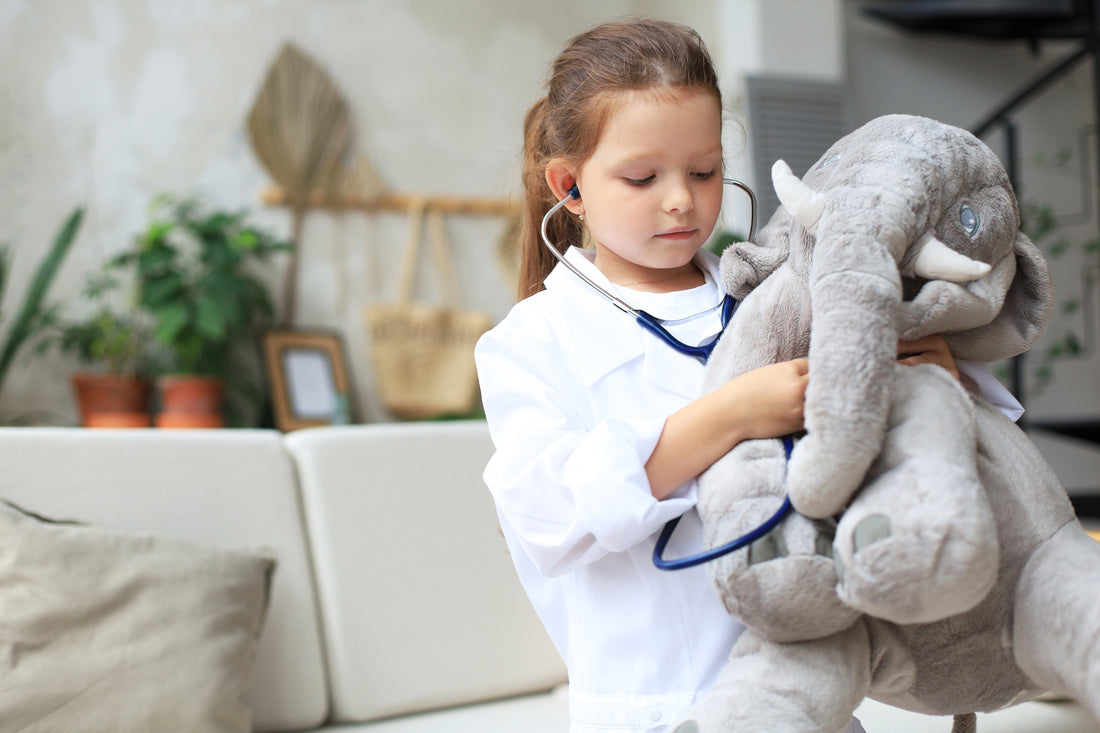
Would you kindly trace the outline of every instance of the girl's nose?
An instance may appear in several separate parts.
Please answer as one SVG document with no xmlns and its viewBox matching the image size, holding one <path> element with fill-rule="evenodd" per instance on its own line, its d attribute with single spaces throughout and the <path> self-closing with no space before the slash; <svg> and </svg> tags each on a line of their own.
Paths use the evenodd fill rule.
<svg viewBox="0 0 1100 733">
<path fill-rule="evenodd" d="M 685 181 L 678 180 L 671 183 L 665 195 L 665 209 L 670 213 L 685 213 L 694 208 L 694 198 L 689 184 Z"/>
</svg>

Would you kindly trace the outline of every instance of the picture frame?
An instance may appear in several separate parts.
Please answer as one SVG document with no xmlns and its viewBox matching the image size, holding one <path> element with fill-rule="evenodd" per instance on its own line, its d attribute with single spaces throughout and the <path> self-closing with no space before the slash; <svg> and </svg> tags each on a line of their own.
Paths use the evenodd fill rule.
<svg viewBox="0 0 1100 733">
<path fill-rule="evenodd" d="M 275 427 L 285 432 L 308 427 L 353 423 L 354 419 L 352 408 L 353 403 L 342 339 L 339 333 L 333 331 L 270 329 L 262 333 L 262 351 L 272 401 Z"/>
</svg>

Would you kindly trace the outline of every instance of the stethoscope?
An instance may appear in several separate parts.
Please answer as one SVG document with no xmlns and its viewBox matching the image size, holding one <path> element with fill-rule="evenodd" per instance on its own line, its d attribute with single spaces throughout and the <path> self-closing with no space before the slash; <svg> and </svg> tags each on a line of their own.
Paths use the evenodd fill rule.
<svg viewBox="0 0 1100 733">
<path fill-rule="evenodd" d="M 583 273 L 577 266 L 567 260 L 549 240 L 547 225 L 550 217 L 571 200 L 580 198 L 579 188 L 574 184 L 565 196 L 544 215 L 541 225 L 542 240 L 556 259 L 583 281 L 619 309 L 634 318 L 636 322 L 678 352 L 696 358 L 705 363 L 713 351 L 721 332 L 710 342 L 697 346 L 686 344 L 676 338 L 651 314 L 634 308 Z M 755 237 L 757 204 L 755 194 L 745 183 L 732 179 L 721 179 L 724 184 L 736 186 L 749 196 L 751 204 L 751 213 L 749 241 Z M 723 300 L 721 314 L 721 324 L 723 332 L 737 308 L 737 301 L 727 294 Z"/>
<path fill-rule="evenodd" d="M 676 338 L 651 314 L 634 308 L 590 278 L 566 258 L 549 240 L 547 225 L 550 217 L 571 200 L 580 199 L 579 188 L 574 184 L 563 198 L 550 208 L 542 219 L 540 231 L 543 242 L 559 262 L 620 310 L 634 318 L 637 323 L 676 351 L 698 359 L 704 363 L 708 360 L 722 332 L 710 341 L 698 346 L 686 344 Z M 754 530 L 726 544 L 701 553 L 667 561 L 662 556 L 681 517 L 668 521 L 659 536 L 653 552 L 653 564 L 661 570 L 676 570 L 689 568 L 718 558 L 750 544 L 774 529 L 791 508 L 789 497 L 785 497 L 783 503 L 775 514 Z M 757 202 L 754 192 L 745 184 L 734 179 L 722 178 L 723 184 L 735 186 L 749 195 L 751 206 L 750 232 L 747 241 L 754 240 L 757 220 Z M 723 299 L 721 314 L 722 331 L 726 328 L 737 307 L 737 301 L 728 294 Z M 793 442 L 789 435 L 783 438 L 786 457 L 790 458 Z"/>
</svg>

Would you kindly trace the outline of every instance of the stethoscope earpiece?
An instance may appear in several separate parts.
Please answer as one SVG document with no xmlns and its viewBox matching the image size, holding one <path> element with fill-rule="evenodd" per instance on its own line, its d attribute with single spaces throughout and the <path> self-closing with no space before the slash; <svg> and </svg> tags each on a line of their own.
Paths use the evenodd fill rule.
<svg viewBox="0 0 1100 733">
<path fill-rule="evenodd" d="M 578 187 L 575 182 L 570 188 L 567 193 L 570 198 L 578 200 L 581 198 L 580 193 Z"/>
</svg>

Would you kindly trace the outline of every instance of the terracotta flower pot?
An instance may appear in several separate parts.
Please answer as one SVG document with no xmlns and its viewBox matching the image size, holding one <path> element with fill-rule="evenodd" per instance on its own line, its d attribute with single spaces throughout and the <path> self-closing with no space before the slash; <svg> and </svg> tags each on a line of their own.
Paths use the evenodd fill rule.
<svg viewBox="0 0 1100 733">
<path fill-rule="evenodd" d="M 224 385 L 220 379 L 193 375 L 169 375 L 158 378 L 157 382 L 160 398 L 160 410 L 155 421 L 158 427 L 182 428 L 187 427 L 216 428 L 224 427 L 223 409 Z"/>
<path fill-rule="evenodd" d="M 77 373 L 72 375 L 71 379 L 82 424 L 87 427 L 149 427 L 151 423 L 149 412 L 151 385 L 147 380 L 132 377 L 92 373 Z"/>
</svg>

